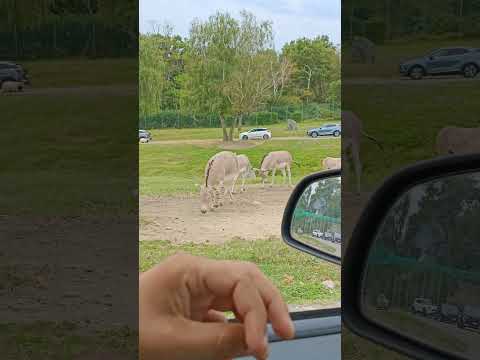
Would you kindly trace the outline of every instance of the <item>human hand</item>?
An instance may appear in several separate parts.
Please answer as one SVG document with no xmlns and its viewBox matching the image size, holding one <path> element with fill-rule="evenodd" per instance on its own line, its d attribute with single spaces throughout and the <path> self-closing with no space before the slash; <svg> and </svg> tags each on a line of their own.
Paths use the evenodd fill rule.
<svg viewBox="0 0 480 360">
<path fill-rule="evenodd" d="M 251 355 L 260 360 L 268 357 L 268 344 L 266 336 L 266 326 L 269 319 L 276 334 L 285 339 L 294 337 L 294 328 L 286 305 L 277 289 L 254 264 L 245 262 L 225 261 L 217 261 L 185 254 L 179 254 L 168 258 L 150 270 L 140 275 L 139 288 L 139 328 L 140 358 L 146 360 L 154 359 L 189 360 L 221 360 L 241 356 Z M 223 312 L 233 311 L 239 323 L 228 323 Z"/>
</svg>

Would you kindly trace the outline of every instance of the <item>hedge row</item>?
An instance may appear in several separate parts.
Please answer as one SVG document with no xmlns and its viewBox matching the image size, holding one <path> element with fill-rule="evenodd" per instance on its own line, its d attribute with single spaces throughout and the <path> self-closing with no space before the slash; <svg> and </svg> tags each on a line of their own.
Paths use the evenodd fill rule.
<svg viewBox="0 0 480 360">
<path fill-rule="evenodd" d="M 333 107 L 328 104 L 318 104 L 312 103 L 302 106 L 280 107 L 272 108 L 268 111 L 260 111 L 243 117 L 242 123 L 248 126 L 269 125 L 281 122 L 290 119 L 300 122 L 304 119 L 331 117 L 339 114 L 339 109 Z M 220 118 L 218 114 L 204 114 L 198 115 L 186 114 L 176 111 L 164 110 L 152 115 L 139 117 L 139 127 L 146 129 L 173 128 L 215 128 L 220 127 Z M 231 124 L 233 117 L 226 117 L 227 124 Z"/>
</svg>

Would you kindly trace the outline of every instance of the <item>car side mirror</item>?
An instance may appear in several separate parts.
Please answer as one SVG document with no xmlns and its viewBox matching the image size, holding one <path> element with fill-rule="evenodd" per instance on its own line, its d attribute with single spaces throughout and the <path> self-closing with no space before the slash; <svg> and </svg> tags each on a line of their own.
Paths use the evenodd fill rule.
<svg viewBox="0 0 480 360">
<path fill-rule="evenodd" d="M 386 181 L 371 198 L 360 218 L 344 253 L 342 268 L 342 318 L 346 326 L 356 334 L 416 359 L 477 359 L 480 352 L 480 236 L 480 154 L 442 158 L 418 164 L 401 171 Z"/>
<path fill-rule="evenodd" d="M 341 174 L 339 168 L 314 174 L 306 177 L 295 187 L 285 209 L 282 224 L 282 236 L 285 242 L 295 248 L 333 263 L 340 264 L 341 260 Z"/>
</svg>

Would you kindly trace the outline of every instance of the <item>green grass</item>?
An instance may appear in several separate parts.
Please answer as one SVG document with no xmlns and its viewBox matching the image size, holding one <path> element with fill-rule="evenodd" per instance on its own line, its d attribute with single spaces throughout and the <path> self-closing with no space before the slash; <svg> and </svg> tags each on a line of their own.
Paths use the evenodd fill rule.
<svg viewBox="0 0 480 360">
<path fill-rule="evenodd" d="M 202 128 L 180 129 L 170 129 L 156 129 L 148 130 L 151 132 L 153 140 L 180 140 L 203 139 L 222 139 L 222 128 Z M 299 130 L 293 131 L 288 131 L 286 121 L 278 124 L 251 126 L 244 126 L 242 131 L 247 131 L 252 128 L 259 127 L 265 127 L 271 130 L 273 137 L 282 137 L 305 136 L 308 129 L 330 123 L 339 123 L 340 119 L 315 119 L 307 120 L 298 123 Z M 238 139 L 238 134 L 235 130 L 235 139 Z"/>
<path fill-rule="evenodd" d="M 83 86 L 106 85 L 135 84 L 137 80 L 138 66 L 136 59 L 104 59 L 92 60 L 79 58 L 75 59 L 57 60 L 44 60 L 20 62 L 27 69 L 34 88 L 49 87 L 74 87 Z"/>
<path fill-rule="evenodd" d="M 76 324 L 68 322 L 58 323 L 40 322 L 25 324 L 0 324 L 0 345 L 3 359 L 40 359 L 63 360 L 76 358 L 80 355 L 87 355 L 91 356 L 97 352 L 105 352 L 122 356 L 129 355 L 133 357 L 137 355 L 138 335 L 125 328 L 98 332 L 90 330 L 86 331 L 79 328 Z"/>
<path fill-rule="evenodd" d="M 3 165 L 0 175 L 4 196 L 0 196 L 0 208 L 11 213 L 23 213 L 27 212 L 56 213 L 80 212 L 90 214 L 101 208 L 115 208 L 120 206 L 132 193 L 125 194 L 127 181 L 131 187 L 136 179 L 136 165 L 138 146 L 136 136 L 136 99 L 131 97 L 105 96 L 100 97 L 66 96 L 39 96 L 4 96 L 0 100 L 2 108 L 2 121 L 0 138 L 5 150 L 0 153 L 0 160 Z M 112 131 L 112 118 L 117 131 Z M 108 184 L 109 192 L 105 192 L 105 184 Z"/>
<path fill-rule="evenodd" d="M 386 359 L 393 360 L 412 360 L 408 357 L 387 349 L 384 347 L 376 344 L 360 337 L 352 333 L 349 329 L 342 325 L 342 359 L 347 360 L 382 360 Z"/>
<path fill-rule="evenodd" d="M 329 305 L 340 300 L 340 267 L 325 262 L 291 248 L 279 239 L 269 239 L 250 242 L 242 240 L 233 240 L 222 245 L 192 244 L 174 245 L 165 241 L 140 241 L 140 271 L 146 271 L 166 257 L 182 251 L 195 255 L 216 259 L 249 261 L 257 264 L 267 277 L 271 279 L 280 290 L 287 304 L 307 304 L 312 303 Z M 332 290 L 323 287 L 321 282 L 328 279 L 334 281 L 337 286 Z"/>
<path fill-rule="evenodd" d="M 140 145 L 140 195 L 155 195 L 190 192 L 198 191 L 196 184 L 201 184 L 204 172 L 205 165 L 210 157 L 222 150 L 215 144 L 206 145 L 172 144 L 154 144 Z M 261 160 L 266 153 L 276 150 L 289 150 L 294 159 L 300 166 L 293 164 L 292 169 L 292 181 L 298 181 L 306 175 L 320 170 L 322 159 L 327 156 L 338 157 L 340 153 L 340 139 L 333 139 L 309 140 L 297 140 L 267 141 L 252 148 L 236 150 L 236 154 L 247 154 L 253 167 L 258 167 Z M 277 182 L 283 181 L 279 172 L 280 177 L 276 177 Z M 261 181 L 257 177 L 256 182 Z"/>
<path fill-rule="evenodd" d="M 478 99 L 480 95 L 480 88 L 476 82 L 464 81 L 449 83 L 436 83 L 429 85 L 376 85 L 372 86 L 356 85 L 345 85 L 344 104 L 362 119 L 365 131 L 383 142 L 385 150 L 381 152 L 376 145 L 363 137 L 360 154 L 363 164 L 362 184 L 367 188 L 374 187 L 386 177 L 403 167 L 421 160 L 429 159 L 435 156 L 435 141 L 439 130 L 446 126 L 478 127 L 480 123 L 478 112 Z M 344 179 L 353 179 L 353 174 L 349 165 L 344 164 L 343 169 L 349 173 Z"/>
<path fill-rule="evenodd" d="M 453 41 L 454 45 L 459 40 L 438 40 L 434 41 L 430 39 L 422 41 L 408 41 L 388 43 L 384 45 L 376 47 L 376 64 L 352 64 L 350 63 L 342 68 L 342 78 L 366 77 L 397 78 L 399 77 L 398 67 L 400 62 L 413 58 L 426 55 L 436 48 L 451 47 Z M 476 39 L 463 39 L 461 45 L 465 46 L 480 47 L 480 41 Z M 347 61 L 350 61 L 350 50 L 346 49 L 349 57 Z"/>
</svg>

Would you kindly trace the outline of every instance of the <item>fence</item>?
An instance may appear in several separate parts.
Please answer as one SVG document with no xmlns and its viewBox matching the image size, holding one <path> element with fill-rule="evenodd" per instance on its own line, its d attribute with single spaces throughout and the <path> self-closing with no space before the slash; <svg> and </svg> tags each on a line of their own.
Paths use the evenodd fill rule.
<svg viewBox="0 0 480 360">
<path fill-rule="evenodd" d="M 137 54 L 137 44 L 126 31 L 105 25 L 100 20 L 88 18 L 70 17 L 57 17 L 36 28 L 30 28 L 12 33 L 14 31 L 0 31 L 0 58 L 12 60 L 62 57 L 69 56 L 115 57 L 131 56 Z"/>
<path fill-rule="evenodd" d="M 242 124 L 247 126 L 270 125 L 286 121 L 288 119 L 292 119 L 298 122 L 308 119 L 317 119 L 335 117 L 340 117 L 340 109 L 338 105 L 330 104 L 307 103 L 306 104 L 283 106 L 272 106 L 246 116 L 242 117 Z M 216 128 L 220 127 L 220 118 L 218 114 L 186 114 L 179 111 L 171 110 L 160 110 L 155 113 L 147 113 L 141 111 L 139 119 L 139 127 L 146 129 L 173 128 Z M 227 124 L 231 123 L 234 117 L 226 117 Z"/>
</svg>

